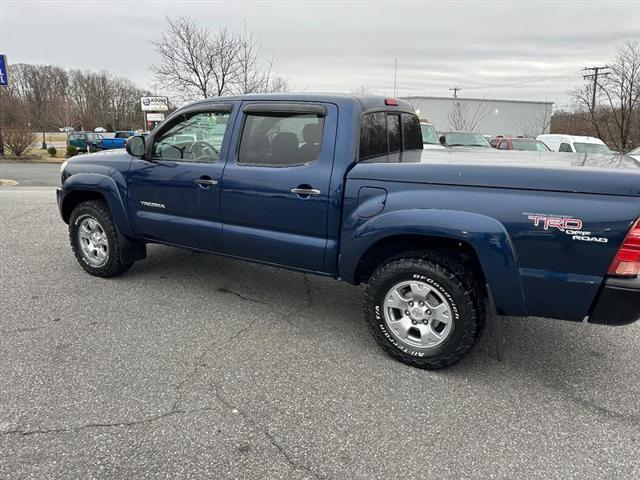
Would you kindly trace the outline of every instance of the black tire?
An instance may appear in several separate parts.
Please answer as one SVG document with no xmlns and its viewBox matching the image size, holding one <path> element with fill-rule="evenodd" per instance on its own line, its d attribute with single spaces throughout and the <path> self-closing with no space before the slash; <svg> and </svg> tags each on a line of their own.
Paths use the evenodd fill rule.
<svg viewBox="0 0 640 480">
<path fill-rule="evenodd" d="M 71 214 L 69 222 L 69 236 L 71 245 L 76 258 L 83 269 L 92 275 L 100 277 L 112 277 L 125 272 L 133 265 L 122 263 L 120 252 L 120 242 L 117 231 L 108 207 L 103 201 L 97 200 L 93 200 L 81 203 L 75 207 Z M 108 252 L 106 260 L 102 263 L 98 265 L 93 264 L 86 259 L 81 248 L 78 232 L 83 219 L 91 218 L 96 220 L 105 234 L 108 244 Z"/>
<path fill-rule="evenodd" d="M 471 271 L 462 264 L 445 255 L 422 251 L 406 252 L 391 259 L 377 268 L 369 280 L 365 295 L 365 317 L 370 331 L 376 341 L 385 352 L 398 361 L 417 368 L 434 370 L 450 366 L 464 358 L 476 343 L 484 327 L 485 313 L 484 297 Z M 453 319 L 450 331 L 442 343 L 431 347 L 420 349 L 399 341 L 387 324 L 385 318 L 384 301 L 393 286 L 402 282 L 416 279 L 429 285 L 445 298 L 450 305 Z"/>
</svg>

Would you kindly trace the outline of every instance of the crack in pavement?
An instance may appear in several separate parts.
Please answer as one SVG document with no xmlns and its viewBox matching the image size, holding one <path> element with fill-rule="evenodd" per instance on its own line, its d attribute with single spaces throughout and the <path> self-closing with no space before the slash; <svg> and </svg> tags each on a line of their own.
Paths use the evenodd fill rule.
<svg viewBox="0 0 640 480">
<path fill-rule="evenodd" d="M 221 384 L 214 384 L 214 394 L 219 403 L 244 419 L 249 425 L 263 434 L 286 462 L 289 465 L 294 469 L 303 471 L 317 479 L 327 479 L 327 476 L 317 472 L 307 465 L 298 461 L 294 458 L 287 451 L 276 439 L 274 434 L 265 426 L 260 425 L 257 421 L 243 411 L 238 408 L 224 398 L 221 392 Z"/>
<path fill-rule="evenodd" d="M 174 388 L 175 398 L 169 410 L 165 412 L 152 417 L 136 420 L 113 422 L 101 422 L 89 423 L 73 427 L 64 427 L 44 429 L 26 430 L 17 429 L 0 432 L 1 436 L 16 435 L 27 436 L 41 434 L 69 433 L 91 428 L 126 427 L 137 426 L 155 422 L 172 416 L 181 414 L 186 415 L 207 411 L 211 411 L 212 407 L 204 407 L 193 409 L 185 410 L 178 408 L 183 396 L 182 391 L 185 385 L 197 377 L 198 371 L 202 366 L 202 360 L 207 353 L 215 348 L 215 344 L 209 348 L 204 348 L 202 352 L 195 358 L 191 371 Z M 250 329 L 260 319 L 256 319 L 235 332 L 224 341 L 230 341 Z"/>
<path fill-rule="evenodd" d="M 22 430 L 18 429 L 6 431 L 1 433 L 2 436 L 15 435 L 27 436 L 45 434 L 70 433 L 80 431 L 85 429 L 98 428 L 124 427 L 137 426 L 151 423 L 176 415 L 190 415 L 212 410 L 212 407 L 202 407 L 200 408 L 187 410 L 173 409 L 158 415 L 144 419 L 118 422 L 106 422 L 102 423 L 98 422 L 85 424 L 72 427 L 28 430 Z"/>
<path fill-rule="evenodd" d="M 26 327 L 22 327 L 11 330 L 8 330 L 0 331 L 0 334 L 4 336 L 21 333 L 38 331 L 49 327 L 49 325 L 41 325 L 43 326 Z"/>
<path fill-rule="evenodd" d="M 260 304 L 267 305 L 267 303 L 263 301 L 247 297 L 237 292 L 231 290 L 225 287 L 216 288 L 218 292 L 233 295 L 238 297 L 244 300 Z"/>
</svg>

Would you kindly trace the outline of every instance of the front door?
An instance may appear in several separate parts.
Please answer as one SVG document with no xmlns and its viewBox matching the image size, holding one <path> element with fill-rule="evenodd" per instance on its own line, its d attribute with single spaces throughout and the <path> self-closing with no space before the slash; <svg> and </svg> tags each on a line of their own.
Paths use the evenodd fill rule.
<svg viewBox="0 0 640 480">
<path fill-rule="evenodd" d="M 149 240 L 213 251 L 221 250 L 220 182 L 227 152 L 227 127 L 230 122 L 231 106 L 189 112 L 177 117 L 148 139 L 151 143 L 148 160 L 136 158 L 132 161 L 129 180 L 129 206 L 135 230 Z"/>
<path fill-rule="evenodd" d="M 328 193 L 332 168 L 337 120 L 337 108 L 333 104 L 269 102 L 243 102 L 242 121 L 237 121 L 232 144 L 239 144 L 239 148 L 230 153 L 223 179 L 222 198 L 223 237 L 225 252 L 237 256 L 312 271 L 324 271 L 324 254 L 327 242 Z"/>
</svg>

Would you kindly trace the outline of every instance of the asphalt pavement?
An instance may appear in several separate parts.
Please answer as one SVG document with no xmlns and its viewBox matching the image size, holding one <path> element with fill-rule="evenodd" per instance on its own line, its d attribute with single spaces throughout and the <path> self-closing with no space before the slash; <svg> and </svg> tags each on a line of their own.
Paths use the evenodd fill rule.
<svg viewBox="0 0 640 480">
<path fill-rule="evenodd" d="M 150 246 L 147 258 L 118 279 L 98 279 L 83 272 L 70 251 L 66 227 L 57 216 L 54 188 L 0 187 L 0 279 L 2 310 L 0 325 L 0 478 L 65 478 L 374 479 L 405 478 L 596 479 L 640 478 L 640 324 L 616 328 L 531 318 L 506 320 L 505 360 L 497 360 L 488 334 L 466 360 L 445 371 L 419 371 L 388 358 L 369 336 L 361 314 L 362 289 L 330 280 L 162 246 Z"/>
<path fill-rule="evenodd" d="M 28 163 L 6 162 L 0 162 L 0 178 L 5 179 L 15 180 L 22 186 L 59 186 L 60 182 L 60 164 L 54 163 Z"/>
</svg>

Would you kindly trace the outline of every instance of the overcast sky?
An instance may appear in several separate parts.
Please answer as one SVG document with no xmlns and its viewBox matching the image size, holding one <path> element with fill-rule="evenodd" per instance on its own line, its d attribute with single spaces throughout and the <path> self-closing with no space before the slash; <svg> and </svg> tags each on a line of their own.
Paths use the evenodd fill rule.
<svg viewBox="0 0 640 480">
<path fill-rule="evenodd" d="M 275 55 L 277 72 L 288 80 L 294 90 L 312 92 L 349 92 L 363 85 L 376 94 L 393 94 L 394 58 L 398 61 L 397 82 L 399 95 L 449 96 L 449 87 L 461 86 L 460 96 L 553 101 L 562 106 L 568 102 L 568 92 L 578 83 L 582 67 L 607 63 L 626 40 L 640 40 L 640 2 L 487 2 L 307 2 L 191 2 L 165 1 L 161 2 L 47 1 L 35 2 L 0 0 L 0 52 L 6 54 L 10 63 L 26 62 L 58 65 L 70 68 L 101 69 L 129 78 L 142 87 L 153 88 L 154 80 L 149 68 L 156 56 L 149 40 L 157 38 L 163 30 L 166 16 L 187 15 L 214 29 L 224 26 L 240 30 L 246 20 L 247 28 L 261 38 L 261 50 L 265 59 Z"/>
</svg>

